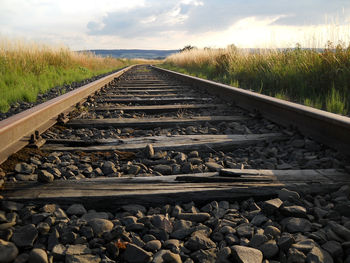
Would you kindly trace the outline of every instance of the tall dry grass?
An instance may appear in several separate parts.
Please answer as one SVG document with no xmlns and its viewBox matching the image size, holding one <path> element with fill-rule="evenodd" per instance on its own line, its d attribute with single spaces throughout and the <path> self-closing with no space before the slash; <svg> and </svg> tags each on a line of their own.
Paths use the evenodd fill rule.
<svg viewBox="0 0 350 263">
<path fill-rule="evenodd" d="M 53 87 L 78 81 L 97 75 L 112 71 L 137 62 L 125 59 L 105 58 L 99 57 L 89 53 L 74 52 L 63 46 L 51 46 L 17 40 L 0 39 L 0 111 L 5 112 L 9 109 L 11 104 L 20 101 L 34 102 L 39 93 L 43 93 Z"/>
<path fill-rule="evenodd" d="M 251 90 L 280 98 L 285 99 L 341 114 L 349 113 L 350 89 L 350 48 L 340 44 L 336 46 L 329 42 L 324 49 L 303 49 L 299 46 L 292 49 L 267 49 L 253 50 L 239 49 L 233 46 L 222 49 L 194 49 L 169 56 L 162 66 L 186 73 Z"/>
</svg>

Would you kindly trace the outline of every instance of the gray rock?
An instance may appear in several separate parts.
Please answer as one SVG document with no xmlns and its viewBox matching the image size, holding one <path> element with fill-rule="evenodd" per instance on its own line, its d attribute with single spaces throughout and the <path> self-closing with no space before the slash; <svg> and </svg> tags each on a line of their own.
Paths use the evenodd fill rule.
<svg viewBox="0 0 350 263">
<path fill-rule="evenodd" d="M 59 244 L 55 245 L 52 249 L 52 254 L 55 260 L 63 260 L 66 254 L 66 250 L 67 250 L 65 246 L 61 244 Z"/>
<path fill-rule="evenodd" d="M 341 244 L 339 242 L 333 241 L 331 240 L 322 245 L 322 248 L 328 252 L 333 258 L 337 258 L 338 257 L 342 258 L 343 254 L 343 250 Z"/>
<path fill-rule="evenodd" d="M 29 260 L 28 258 L 29 263 L 47 263 L 48 261 L 48 259 L 46 251 L 42 249 L 38 248 L 33 248 L 29 254 Z"/>
<path fill-rule="evenodd" d="M 261 234 L 254 234 L 249 243 L 249 246 L 255 248 L 257 248 L 268 241 L 268 239 L 265 235 Z"/>
<path fill-rule="evenodd" d="M 65 261 L 65 263 L 99 263 L 101 262 L 101 258 L 97 255 L 93 255 L 89 254 L 87 255 L 67 255 Z"/>
<path fill-rule="evenodd" d="M 68 215 L 74 215 L 81 216 L 87 213 L 87 212 L 83 205 L 81 204 L 73 204 L 66 210 L 68 211 L 66 211 Z"/>
<path fill-rule="evenodd" d="M 146 213 L 147 211 L 145 207 L 141 205 L 133 204 L 128 204 L 130 205 L 126 205 L 122 206 L 122 209 L 133 214 L 135 214 L 139 212 L 140 211 L 142 213 Z"/>
<path fill-rule="evenodd" d="M 185 242 L 185 247 L 193 251 L 201 249 L 206 249 L 215 248 L 216 246 L 215 242 L 214 242 L 203 233 L 203 231 L 196 231 L 192 233 L 190 238 Z"/>
<path fill-rule="evenodd" d="M 278 198 L 282 200 L 283 201 L 285 201 L 289 199 L 299 199 L 300 197 L 300 196 L 297 192 L 289 190 L 285 188 L 282 188 L 282 189 L 278 191 Z"/>
<path fill-rule="evenodd" d="M 128 169 L 128 171 L 127 169 L 128 174 L 136 174 L 134 175 L 138 174 L 141 169 L 141 167 L 137 165 L 131 165 Z"/>
<path fill-rule="evenodd" d="M 152 257 L 152 253 L 150 252 L 148 252 L 141 248 L 133 244 L 129 243 L 126 248 L 125 252 L 124 253 L 124 258 L 126 262 L 133 263 L 147 263 L 151 261 Z"/>
<path fill-rule="evenodd" d="M 87 245 L 81 244 L 78 244 L 74 245 L 68 245 L 66 251 L 65 249 L 65 254 L 68 255 L 79 255 L 90 254 L 91 252 L 91 251 Z M 61 246 L 60 248 L 57 249 L 61 249 Z"/>
<path fill-rule="evenodd" d="M 268 221 L 269 220 L 265 215 L 261 214 L 257 214 L 257 216 L 256 214 L 252 220 L 251 219 L 251 224 L 253 224 L 255 226 L 259 226 Z"/>
<path fill-rule="evenodd" d="M 270 259 L 277 255 L 279 251 L 279 248 L 275 240 L 270 240 L 260 246 L 259 247 L 258 249 L 261 251 L 266 259 Z"/>
<path fill-rule="evenodd" d="M 0 240 L 0 262 L 7 263 L 9 263 L 13 261 L 17 256 L 19 251 L 18 250 L 16 246 L 12 242 L 8 242 L 1 239 Z"/>
<path fill-rule="evenodd" d="M 287 263 L 294 263 L 305 262 L 306 258 L 306 255 L 302 252 L 294 248 L 289 248 L 287 255 L 288 259 Z"/>
<path fill-rule="evenodd" d="M 152 145 L 153 144 L 150 144 L 146 145 L 145 149 L 145 153 L 146 157 L 151 158 L 153 157 L 155 152 L 154 153 L 154 149 Z"/>
<path fill-rule="evenodd" d="M 182 262 L 181 258 L 179 254 L 172 253 L 171 251 L 167 250 L 159 250 L 154 256 L 152 263 L 163 263 L 167 262 L 172 263 L 182 263 Z"/>
<path fill-rule="evenodd" d="M 277 198 L 269 200 L 263 202 L 262 207 L 263 211 L 267 214 L 269 215 L 274 213 L 274 212 L 280 208 L 283 203 L 280 198 Z"/>
<path fill-rule="evenodd" d="M 52 174 L 45 170 L 39 170 L 38 173 L 38 181 L 45 183 L 49 183 L 53 181 L 54 180 L 54 176 Z"/>
<path fill-rule="evenodd" d="M 304 239 L 306 240 L 301 240 L 291 246 L 291 247 L 299 250 L 306 254 L 311 251 L 316 244 L 312 239 Z"/>
<path fill-rule="evenodd" d="M 282 250 L 287 251 L 295 241 L 293 235 L 289 234 L 291 233 L 283 232 L 281 236 L 277 241 L 278 245 Z"/>
<path fill-rule="evenodd" d="M 12 241 L 19 247 L 32 247 L 34 242 L 36 239 L 38 235 L 38 232 L 36 228 L 33 224 L 29 224 L 15 229 L 12 237 Z"/>
<path fill-rule="evenodd" d="M 163 245 L 163 246 L 165 249 L 174 250 L 179 249 L 177 248 L 181 245 L 180 244 L 179 240 L 175 239 L 168 239 L 170 240 L 166 240 Z"/>
<path fill-rule="evenodd" d="M 104 162 L 102 167 L 102 171 L 104 175 L 109 175 L 113 174 L 117 172 L 117 170 L 114 163 L 110 161 L 105 161 L 107 162 Z"/>
<path fill-rule="evenodd" d="M 299 218 L 291 217 L 292 218 L 288 218 L 284 221 L 287 231 L 292 233 L 301 232 L 303 233 L 311 231 L 312 224 L 311 223 L 309 220 L 303 218 Z"/>
<path fill-rule="evenodd" d="M 332 263 L 334 262 L 332 258 L 329 254 L 329 253 L 324 250 L 323 249 L 316 246 L 307 254 L 307 256 L 306 261 L 309 263 Z"/>
<path fill-rule="evenodd" d="M 253 248 L 246 247 L 244 246 L 235 245 L 231 247 L 231 249 L 233 258 L 235 261 L 233 262 L 242 263 L 261 263 L 263 259 L 263 255 L 261 251 L 257 249 Z"/>
<path fill-rule="evenodd" d="M 194 222 L 204 222 L 210 218 L 210 214 L 206 213 L 181 213 L 176 217 L 179 219 L 188 220 Z"/>
<path fill-rule="evenodd" d="M 188 154 L 188 158 L 194 158 L 199 157 L 199 152 L 197 151 L 192 151 Z"/>
<path fill-rule="evenodd" d="M 23 254 L 19 254 L 16 258 L 14 262 L 13 260 L 13 263 L 24 263 L 28 262 L 29 256 L 29 254 L 27 253 L 21 253 Z"/>
<path fill-rule="evenodd" d="M 145 250 L 153 252 L 153 253 L 159 250 L 160 250 L 160 249 L 162 245 L 160 241 L 158 240 L 154 240 L 147 242 L 144 247 Z"/>
<path fill-rule="evenodd" d="M 191 254 L 191 258 L 196 262 L 207 263 L 215 262 L 217 257 L 217 250 L 214 248 L 206 250 L 200 250 L 196 251 Z"/>
<path fill-rule="evenodd" d="M 38 175 L 36 174 L 16 174 L 15 177 L 17 180 L 22 181 L 37 181 L 38 177 Z"/>
<path fill-rule="evenodd" d="M 110 221 L 105 219 L 95 218 L 97 219 L 93 219 L 89 221 L 88 220 L 88 224 L 93 228 L 94 235 L 100 237 L 105 232 L 111 231 L 113 227 L 113 223 Z"/>
<path fill-rule="evenodd" d="M 293 206 L 282 206 L 280 210 L 283 215 L 293 217 L 298 217 L 307 218 L 307 212 L 305 208 L 301 206 L 295 205 L 291 205 Z"/>
<path fill-rule="evenodd" d="M 214 172 L 219 171 L 224 168 L 223 166 L 214 162 L 207 162 L 204 164 L 208 167 L 209 171 L 210 171 Z"/>
<path fill-rule="evenodd" d="M 2 207 L 4 210 L 11 211 L 18 211 L 22 209 L 24 205 L 23 204 L 11 201 L 2 201 Z"/>
<path fill-rule="evenodd" d="M 275 239 L 279 237 L 281 235 L 281 231 L 276 227 L 272 226 L 267 226 L 264 230 L 264 234 L 268 237 L 270 236 Z"/>
<path fill-rule="evenodd" d="M 157 228 L 165 230 L 167 233 L 171 233 L 173 230 L 173 226 L 171 221 L 166 216 L 162 215 L 153 215 L 151 219 L 151 223 Z"/>
<path fill-rule="evenodd" d="M 177 154 L 173 159 L 178 163 L 182 163 L 186 161 L 187 157 L 185 154 L 180 152 L 180 153 Z"/>
<path fill-rule="evenodd" d="M 240 225 L 236 228 L 237 234 L 241 237 L 251 238 L 253 236 L 254 232 L 254 228 L 249 224 L 242 224 Z"/>
<path fill-rule="evenodd" d="M 350 241 L 350 230 L 343 226 L 333 221 L 329 221 L 328 223 L 332 230 L 338 235 L 347 241 Z"/>
<path fill-rule="evenodd" d="M 158 164 L 153 167 L 153 170 L 158 172 L 162 174 L 163 175 L 171 175 L 172 173 L 172 167 L 169 165 L 162 164 Z"/>
<path fill-rule="evenodd" d="M 100 219 L 107 219 L 109 218 L 107 213 L 105 212 L 90 212 L 85 214 L 80 218 L 87 221 L 88 221 L 99 218 Z"/>
<path fill-rule="evenodd" d="M 23 162 L 21 163 L 17 163 L 15 166 L 15 170 L 17 173 L 24 174 L 30 174 L 34 172 L 34 167 L 31 165 Z"/>
</svg>

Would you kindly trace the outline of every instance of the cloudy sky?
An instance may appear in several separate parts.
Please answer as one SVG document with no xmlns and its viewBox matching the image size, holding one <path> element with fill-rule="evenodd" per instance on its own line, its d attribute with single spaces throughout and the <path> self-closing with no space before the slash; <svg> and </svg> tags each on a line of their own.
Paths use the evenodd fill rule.
<svg viewBox="0 0 350 263">
<path fill-rule="evenodd" d="M 64 44 L 74 50 L 89 49 L 111 49 L 128 48 L 157 49 L 177 49 L 189 44 L 199 47 L 224 47 L 231 43 L 241 47 L 279 47 L 294 46 L 298 42 L 305 46 L 323 46 L 326 40 L 349 42 L 350 26 L 350 0 L 193 0 L 38 0 L 0 0 L 0 38 L 17 38 L 42 42 L 52 44 Z"/>
</svg>

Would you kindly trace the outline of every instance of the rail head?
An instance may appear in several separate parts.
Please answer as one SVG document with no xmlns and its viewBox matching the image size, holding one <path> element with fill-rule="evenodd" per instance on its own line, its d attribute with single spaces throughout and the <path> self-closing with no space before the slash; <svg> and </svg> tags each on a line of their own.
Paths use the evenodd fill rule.
<svg viewBox="0 0 350 263">
<path fill-rule="evenodd" d="M 16 152 L 28 144 L 30 135 L 35 133 L 35 131 L 43 132 L 57 122 L 57 116 L 61 113 L 66 111 L 101 88 L 133 67 L 134 66 L 129 66 L 114 73 L 92 82 L 60 96 L 50 100 L 10 117 L 1 121 L 0 122 L 0 164 L 6 160 L 10 155 Z"/>
<path fill-rule="evenodd" d="M 280 124 L 284 126 L 292 126 L 296 128 L 305 135 L 310 137 L 349 156 L 350 154 L 350 118 L 299 104 L 260 94 L 250 91 L 211 81 L 161 68 L 153 66 L 156 69 L 177 78 L 202 88 L 206 88 L 211 93 L 213 93 L 223 98 L 227 101 L 235 103 L 239 107 L 252 111 L 258 111 L 263 116 L 272 121 Z"/>
</svg>

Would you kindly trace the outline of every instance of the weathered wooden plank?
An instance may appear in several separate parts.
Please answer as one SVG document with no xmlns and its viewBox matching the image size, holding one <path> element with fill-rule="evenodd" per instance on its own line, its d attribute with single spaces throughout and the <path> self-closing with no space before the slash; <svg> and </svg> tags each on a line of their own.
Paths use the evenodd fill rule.
<svg viewBox="0 0 350 263">
<path fill-rule="evenodd" d="M 213 108 L 222 108 L 227 106 L 224 104 L 179 104 L 177 105 L 163 105 L 141 106 L 119 106 L 103 107 L 99 107 L 93 108 L 93 110 L 98 111 L 111 111 L 115 110 L 132 111 L 154 112 L 161 112 L 176 111 L 182 109 L 192 109 Z"/>
<path fill-rule="evenodd" d="M 111 91 L 107 94 L 101 94 L 103 95 L 107 95 L 107 96 L 111 94 L 118 93 L 141 93 L 148 94 L 157 93 L 155 94 L 168 93 L 170 92 L 175 93 L 182 93 L 185 91 L 182 89 L 140 89 L 134 88 L 136 89 L 132 89 L 124 90 L 126 89 L 120 90 L 113 90 Z M 186 92 L 188 92 L 187 89 Z"/>
<path fill-rule="evenodd" d="M 209 173 L 152 177 L 120 178 L 99 178 L 80 180 L 57 180 L 50 184 L 42 184 L 35 182 L 5 182 L 5 189 L 2 193 L 7 200 L 38 203 L 52 202 L 67 205 L 76 202 L 82 203 L 88 208 L 92 208 L 97 205 L 100 209 L 105 208 L 116 211 L 120 205 L 131 203 L 137 203 L 145 205 L 157 205 L 169 203 L 186 202 L 192 200 L 198 203 L 203 203 L 213 200 L 232 200 L 250 197 L 264 197 L 276 195 L 279 189 L 286 188 L 308 193 L 317 193 L 334 190 L 345 183 L 350 183 L 346 172 L 333 169 L 319 170 L 292 170 L 288 172 L 279 170 L 231 170 L 236 175 L 242 173 L 236 178 L 222 177 L 215 173 Z M 276 178 L 276 174 L 281 176 Z"/>
<path fill-rule="evenodd" d="M 151 104 L 156 104 L 158 105 L 171 103 L 175 103 L 196 102 L 207 102 L 214 99 L 210 98 L 206 98 L 192 97 L 176 97 L 174 98 L 123 98 L 102 98 L 97 102 L 116 103 L 135 103 L 144 105 Z"/>
<path fill-rule="evenodd" d="M 198 116 L 200 117 L 184 118 L 142 118 L 138 119 L 128 118 L 92 119 L 74 119 L 69 121 L 65 126 L 78 128 L 83 127 L 83 128 L 92 127 L 96 128 L 101 127 L 114 127 L 121 128 L 128 127 L 142 129 L 147 129 L 157 127 L 172 127 L 190 125 L 196 125 L 207 122 L 214 123 L 222 122 L 226 122 L 241 121 L 249 119 L 248 117 L 238 116 Z"/>
<path fill-rule="evenodd" d="M 116 150 L 123 151 L 138 151 L 144 149 L 147 144 L 152 144 L 155 150 L 170 150 L 189 151 L 194 150 L 207 151 L 228 149 L 238 145 L 245 145 L 254 144 L 263 141 L 268 141 L 283 140 L 287 137 L 279 133 L 272 133 L 268 134 L 257 134 L 235 135 L 187 135 L 165 136 L 159 136 L 141 137 L 112 140 L 94 140 L 96 141 L 68 140 L 61 139 L 49 141 L 57 143 L 56 144 L 47 144 L 42 147 L 42 150 L 55 151 L 89 151 L 87 152 L 96 151 L 112 151 Z M 75 145 L 74 147 L 66 146 L 62 146 L 62 144 L 71 145 Z M 86 147 L 77 147 L 82 145 L 86 145 Z M 88 146 L 93 144 L 95 146 Z"/>
<path fill-rule="evenodd" d="M 151 98 L 162 98 L 175 97 L 179 96 L 178 94 L 174 93 L 166 93 L 164 94 L 152 94 L 154 95 L 146 94 L 128 95 L 127 94 L 123 95 L 111 95 L 107 94 L 103 97 L 106 98 L 112 99 L 115 98 Z M 192 93 L 193 94 L 188 93 L 184 94 L 181 95 L 185 96 L 190 96 L 194 94 Z"/>
</svg>

